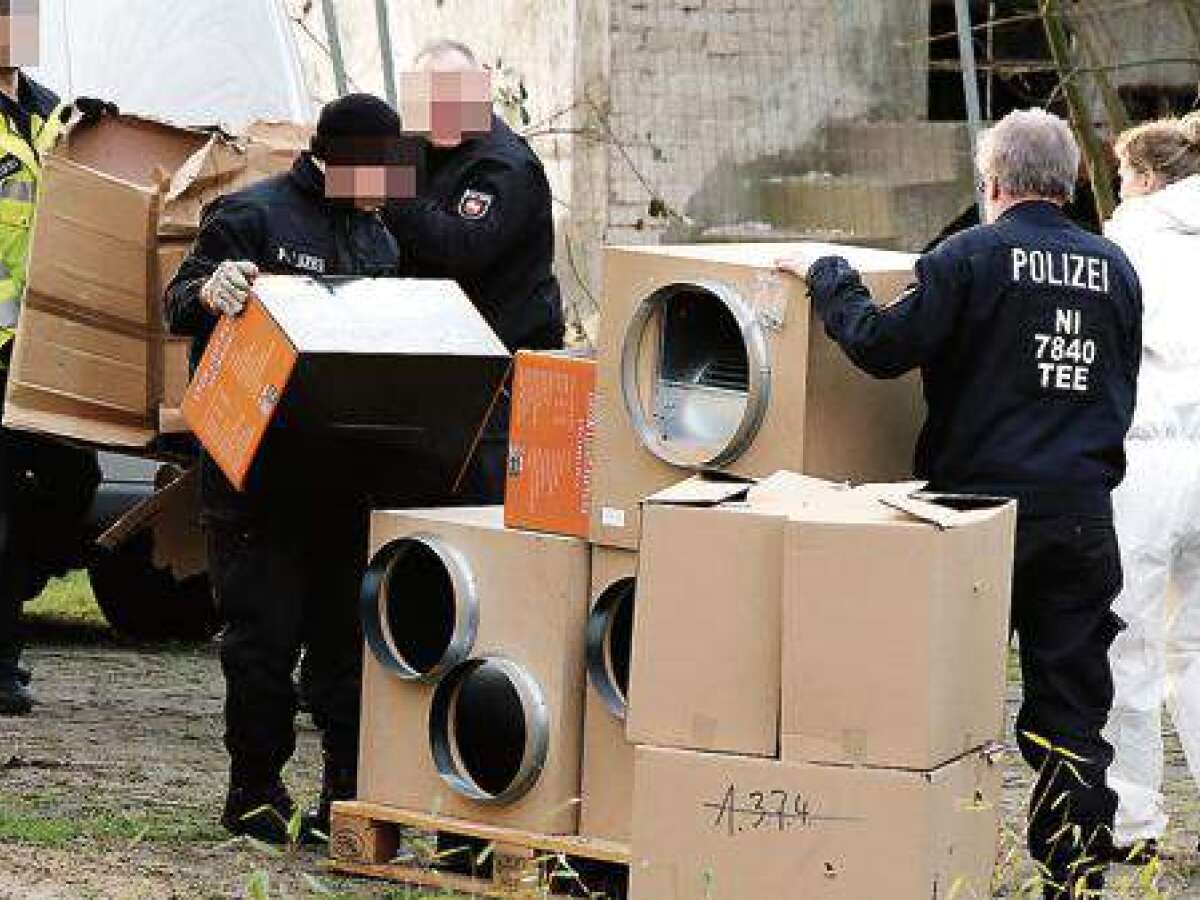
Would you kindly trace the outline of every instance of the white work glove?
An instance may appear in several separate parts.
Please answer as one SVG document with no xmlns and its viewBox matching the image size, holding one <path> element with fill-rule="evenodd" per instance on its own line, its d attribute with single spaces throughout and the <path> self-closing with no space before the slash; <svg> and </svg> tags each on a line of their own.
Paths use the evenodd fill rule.
<svg viewBox="0 0 1200 900">
<path fill-rule="evenodd" d="M 259 273 L 257 266 L 250 261 L 223 261 L 201 288 L 200 296 L 202 303 L 212 312 L 236 318 L 244 309 L 254 281 Z"/>
</svg>

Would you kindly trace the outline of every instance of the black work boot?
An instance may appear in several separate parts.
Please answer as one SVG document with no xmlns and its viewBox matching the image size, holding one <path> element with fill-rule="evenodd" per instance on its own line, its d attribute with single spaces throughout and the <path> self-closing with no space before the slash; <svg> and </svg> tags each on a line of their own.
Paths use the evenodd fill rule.
<svg viewBox="0 0 1200 900">
<path fill-rule="evenodd" d="M 32 710 L 34 703 L 33 695 L 25 684 L 17 674 L 0 676 L 0 716 L 21 716 L 29 714 Z"/>
<path fill-rule="evenodd" d="M 355 799 L 357 787 L 357 766 L 337 765 L 326 753 L 322 782 L 322 788 L 318 804 L 315 808 L 309 810 L 304 817 L 303 835 L 306 843 L 328 842 L 332 802 Z"/>
<path fill-rule="evenodd" d="M 250 837 L 268 844 L 281 845 L 288 843 L 289 826 L 295 811 L 295 805 L 282 781 L 277 778 L 273 781 L 257 784 L 247 782 L 231 783 L 221 820 L 223 827 L 232 834 Z"/>
</svg>

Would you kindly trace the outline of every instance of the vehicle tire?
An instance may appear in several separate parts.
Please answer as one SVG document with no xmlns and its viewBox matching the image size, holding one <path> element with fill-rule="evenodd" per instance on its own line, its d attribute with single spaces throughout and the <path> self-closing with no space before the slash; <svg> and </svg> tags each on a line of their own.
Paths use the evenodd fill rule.
<svg viewBox="0 0 1200 900">
<path fill-rule="evenodd" d="M 154 568 L 151 533 L 145 532 L 135 536 L 113 551 L 98 549 L 88 564 L 88 573 L 97 602 L 107 621 L 118 634 L 137 641 L 207 641 L 218 631 L 219 622 L 207 574 L 196 575 L 180 582 L 169 571 Z"/>
</svg>

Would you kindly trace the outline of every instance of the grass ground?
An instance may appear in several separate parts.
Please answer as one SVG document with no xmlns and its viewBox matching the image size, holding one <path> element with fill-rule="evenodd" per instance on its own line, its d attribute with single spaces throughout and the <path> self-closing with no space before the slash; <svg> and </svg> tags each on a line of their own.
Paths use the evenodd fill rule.
<svg viewBox="0 0 1200 900">
<path fill-rule="evenodd" d="M 225 780 L 225 759 L 221 744 L 221 677 L 213 646 L 140 647 L 123 644 L 111 633 L 93 602 L 85 577 L 77 575 L 52 584 L 40 599 L 26 607 L 34 639 L 27 655 L 43 705 L 28 719 L 0 719 L 0 898 L 204 898 L 209 897 L 288 898 L 318 896 L 412 900 L 465 900 L 388 885 L 332 878 L 323 868 L 324 854 L 307 849 L 278 854 L 228 838 L 216 823 Z M 1175 739 L 1168 735 L 1169 800 L 1175 829 L 1167 843 L 1174 856 L 1152 886 L 1149 873 L 1115 870 L 1106 897 L 1154 900 L 1200 897 L 1200 875 L 1194 850 L 1200 830 L 1200 806 Z M 1005 770 L 1003 847 L 995 898 L 1037 897 L 1039 892 L 1022 846 L 1021 824 L 1030 775 L 1014 756 Z M 286 775 L 300 802 L 311 801 L 317 785 L 319 752 L 315 731 L 302 717 L 296 757 Z M 1020 698 L 1015 679 L 1010 704 Z"/>
</svg>

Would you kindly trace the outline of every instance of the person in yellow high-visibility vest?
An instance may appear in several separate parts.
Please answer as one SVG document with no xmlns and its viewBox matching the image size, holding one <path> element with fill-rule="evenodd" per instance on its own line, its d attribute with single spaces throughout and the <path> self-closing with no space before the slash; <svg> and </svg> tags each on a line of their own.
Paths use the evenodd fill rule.
<svg viewBox="0 0 1200 900">
<path fill-rule="evenodd" d="M 18 632 L 22 604 L 40 591 L 47 578 L 79 562 L 83 524 L 101 477 L 95 453 L 35 435 L 0 427 L 0 715 L 28 714 L 33 704 L 28 674 L 19 664 L 21 646 Z M 43 159 L 74 120 L 96 118 L 109 106 L 100 101 L 82 100 L 66 105 L 55 94 L 27 77 L 18 67 L 36 64 L 39 35 L 37 0 L 0 0 L 0 409 L 27 276 L 32 234 Z"/>
</svg>

